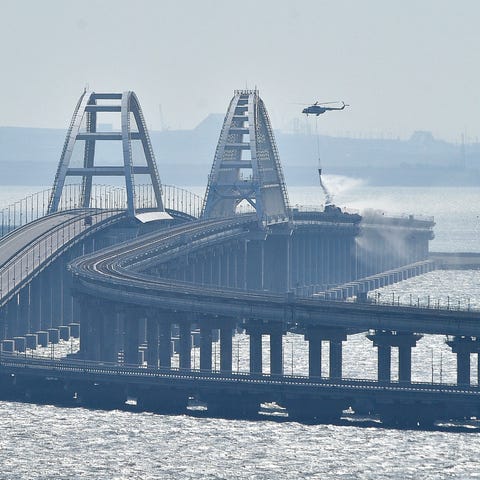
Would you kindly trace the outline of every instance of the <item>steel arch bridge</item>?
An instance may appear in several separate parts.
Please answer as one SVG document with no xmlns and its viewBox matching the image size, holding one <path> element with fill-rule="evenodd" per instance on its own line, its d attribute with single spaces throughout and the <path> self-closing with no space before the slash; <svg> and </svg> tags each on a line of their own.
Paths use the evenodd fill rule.
<svg viewBox="0 0 480 480">
<path fill-rule="evenodd" d="M 223 217 L 234 215 L 240 203 L 246 201 L 256 211 L 259 223 L 265 226 L 271 224 L 288 222 L 290 217 L 287 191 L 273 132 L 266 108 L 257 90 L 236 90 L 227 111 L 218 143 L 204 201 L 202 217 L 206 218 Z"/>
<path fill-rule="evenodd" d="M 162 190 L 153 150 L 141 108 L 137 97 L 133 91 L 128 91 L 121 93 L 101 93 L 90 91 L 84 91 L 77 104 L 69 127 L 54 182 L 54 186 L 49 200 L 48 213 L 53 213 L 58 211 L 63 189 L 68 176 L 82 177 L 82 208 L 90 208 L 93 176 L 124 176 L 127 195 L 127 211 L 130 216 L 135 216 L 136 210 L 135 202 L 136 192 L 135 175 L 148 175 L 153 189 L 157 212 L 165 212 L 162 200 Z M 122 141 L 123 165 L 95 165 L 95 148 L 98 141 Z M 99 113 L 119 113 L 121 117 L 121 129 L 117 132 L 99 132 L 97 118 Z M 75 145 L 78 141 L 84 141 L 83 154 L 83 166 L 75 168 L 70 166 Z M 141 141 L 145 158 L 145 165 L 134 165 L 132 150 L 132 141 Z"/>
</svg>

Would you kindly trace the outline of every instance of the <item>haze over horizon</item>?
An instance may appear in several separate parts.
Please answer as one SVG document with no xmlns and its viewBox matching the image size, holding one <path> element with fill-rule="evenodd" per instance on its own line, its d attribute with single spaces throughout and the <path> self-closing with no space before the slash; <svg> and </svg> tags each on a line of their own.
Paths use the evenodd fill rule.
<svg viewBox="0 0 480 480">
<path fill-rule="evenodd" d="M 394 3 L 377 0 L 301 1 L 244 1 L 241 6 L 229 1 L 165 1 L 141 0 L 133 4 L 125 0 L 85 1 L 80 3 L 46 0 L 42 2 L 3 2 L 0 36 L 4 73 L 0 79 L 2 95 L 0 126 L 66 128 L 78 98 L 86 85 L 97 91 L 135 90 L 139 98 L 148 124 L 153 130 L 193 128 L 212 112 L 225 112 L 234 89 L 258 87 L 268 109 L 275 129 L 291 130 L 297 121 L 314 123 L 315 119 L 302 117 L 300 102 L 343 100 L 351 105 L 350 109 L 319 116 L 319 130 L 325 134 L 375 135 L 408 138 L 414 130 L 429 130 L 437 138 L 458 142 L 463 132 L 469 140 L 480 137 L 480 99 L 475 89 L 480 82 L 480 68 L 475 56 L 480 34 L 477 24 L 480 12 L 480 3 L 473 1 L 422 0 Z"/>
</svg>

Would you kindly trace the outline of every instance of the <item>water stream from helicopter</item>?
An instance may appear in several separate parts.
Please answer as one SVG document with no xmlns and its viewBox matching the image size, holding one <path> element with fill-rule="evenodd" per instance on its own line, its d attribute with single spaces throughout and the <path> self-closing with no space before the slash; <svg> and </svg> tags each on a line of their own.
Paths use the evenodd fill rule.
<svg viewBox="0 0 480 480">
<path fill-rule="evenodd" d="M 333 204 L 333 197 L 325 185 L 322 179 L 322 170 L 321 163 L 320 148 L 320 144 L 318 126 L 318 115 L 315 118 L 315 131 L 317 147 L 318 165 L 318 170 L 319 180 L 320 186 L 325 196 L 325 206 Z"/>
</svg>

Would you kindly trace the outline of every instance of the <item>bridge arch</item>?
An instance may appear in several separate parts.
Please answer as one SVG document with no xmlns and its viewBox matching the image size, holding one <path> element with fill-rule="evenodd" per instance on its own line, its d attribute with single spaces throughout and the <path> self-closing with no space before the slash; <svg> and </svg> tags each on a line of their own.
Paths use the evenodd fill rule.
<svg viewBox="0 0 480 480">
<path fill-rule="evenodd" d="M 67 134 L 54 182 L 54 186 L 49 200 L 48 213 L 57 212 L 67 177 L 72 176 L 82 178 L 82 208 L 89 208 L 91 204 L 91 199 L 93 176 L 117 176 L 124 177 L 127 194 L 127 211 L 130 216 L 136 216 L 136 206 L 135 175 L 145 175 L 149 176 L 155 199 L 155 210 L 162 213 L 166 216 L 162 198 L 162 188 L 153 150 L 143 114 L 136 94 L 132 91 L 126 91 L 122 93 L 102 93 L 84 90 L 76 106 Z M 95 149 L 97 141 L 116 141 L 122 142 L 122 165 L 95 165 Z M 119 113 L 121 121 L 120 131 L 99 131 L 98 117 L 99 113 Z M 141 141 L 146 164 L 140 165 L 134 165 L 132 151 L 132 141 Z M 84 141 L 82 167 L 74 167 L 70 166 L 75 145 L 79 141 Z"/>
<path fill-rule="evenodd" d="M 204 201 L 202 216 L 207 219 L 234 215 L 239 204 L 245 201 L 256 211 L 259 223 L 265 226 L 272 224 L 288 222 L 290 217 L 288 197 L 280 160 L 268 114 L 264 104 L 257 90 L 236 90 L 228 108 L 218 142 Z"/>
</svg>

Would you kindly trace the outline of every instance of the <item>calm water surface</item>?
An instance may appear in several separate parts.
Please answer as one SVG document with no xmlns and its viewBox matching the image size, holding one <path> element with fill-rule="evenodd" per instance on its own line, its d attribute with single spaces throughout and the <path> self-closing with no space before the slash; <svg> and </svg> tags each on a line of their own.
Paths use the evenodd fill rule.
<svg viewBox="0 0 480 480">
<path fill-rule="evenodd" d="M 273 479 L 480 479 L 480 433 L 437 432 L 329 425 L 304 425 L 293 422 L 237 421 L 114 411 L 96 411 L 78 408 L 69 409 L 0 401 L 0 479 Z M 397 214 L 404 213 L 434 215 L 437 223 L 431 249 L 439 251 L 480 251 L 479 236 L 480 192 L 473 188 L 370 188 L 345 179 L 331 177 L 329 182 L 337 204 L 357 209 L 374 208 Z M 404 303 L 417 302 L 434 306 L 435 302 L 480 309 L 480 272 L 435 272 L 391 286 L 372 293 L 374 299 Z M 441 337 L 425 336 L 413 351 L 414 379 L 453 382 L 455 378 L 455 359 Z M 345 377 L 375 378 L 376 352 L 364 335 L 354 335 L 345 343 Z M 284 340 L 284 367 L 286 373 L 305 374 L 307 366 L 306 346 L 300 336 L 288 335 Z M 314 205 L 323 201 L 316 188 L 291 188 L 290 203 Z M 246 370 L 248 341 L 244 334 L 234 338 L 234 369 Z M 0 206 L 37 190 L 0 187 Z M 472 378 L 476 376 L 476 362 L 472 362 Z M 72 345 L 66 344 L 61 347 L 67 351 Z"/>
</svg>

